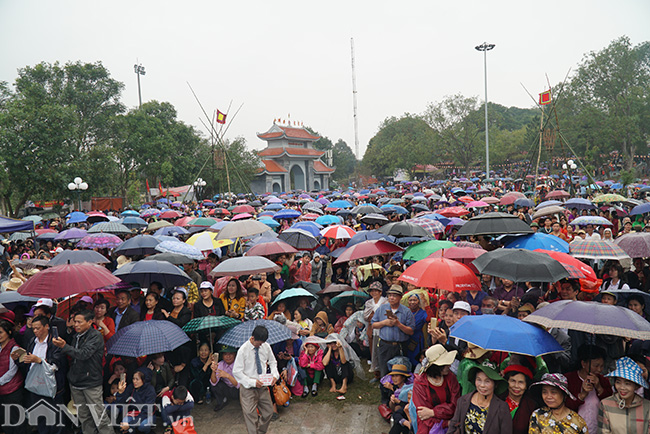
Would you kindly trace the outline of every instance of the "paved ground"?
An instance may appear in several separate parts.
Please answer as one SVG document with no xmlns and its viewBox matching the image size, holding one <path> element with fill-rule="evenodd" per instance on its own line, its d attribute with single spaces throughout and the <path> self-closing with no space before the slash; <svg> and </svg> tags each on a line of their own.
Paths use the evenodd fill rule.
<svg viewBox="0 0 650 434">
<path fill-rule="evenodd" d="M 308 398 L 293 397 L 289 407 L 281 409 L 279 419 L 271 423 L 268 434 L 308 434 L 317 433 L 322 434 L 333 433 L 377 434 L 388 433 L 390 425 L 379 416 L 376 405 L 362 404 L 351 402 L 353 396 L 349 396 L 343 405 L 317 402 L 310 403 Z M 246 434 L 245 426 L 243 422 L 241 410 L 238 403 L 230 403 L 218 413 L 212 412 L 213 404 L 196 406 L 193 414 L 197 433 L 202 434 L 225 430 L 230 434 Z"/>
</svg>

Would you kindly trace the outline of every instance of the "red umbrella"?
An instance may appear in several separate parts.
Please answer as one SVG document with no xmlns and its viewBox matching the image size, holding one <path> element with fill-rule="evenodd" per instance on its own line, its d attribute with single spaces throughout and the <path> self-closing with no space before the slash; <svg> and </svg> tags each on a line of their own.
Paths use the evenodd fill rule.
<svg viewBox="0 0 650 434">
<path fill-rule="evenodd" d="M 18 292 L 22 295 L 36 297 L 59 298 L 75 294 L 96 290 L 100 288 L 120 282 L 119 278 L 113 275 L 104 267 L 99 265 L 86 263 L 80 263 L 78 264 L 68 264 L 56 266 L 42 271 L 29 279 L 20 287 Z"/>
<path fill-rule="evenodd" d="M 174 225 L 183 227 L 188 225 L 190 221 L 195 219 L 195 217 L 191 216 L 187 216 L 179 219 L 174 222 Z"/>
<path fill-rule="evenodd" d="M 554 190 L 546 195 L 546 199 L 555 199 L 566 198 L 571 197 L 569 193 L 563 190 Z"/>
<path fill-rule="evenodd" d="M 346 249 L 333 263 L 336 264 L 358 259 L 379 255 L 381 255 L 403 251 L 404 249 L 390 242 L 383 240 L 365 240 Z"/>
<path fill-rule="evenodd" d="M 252 206 L 248 205 L 239 205 L 234 208 L 233 211 L 234 214 L 247 213 L 255 214 L 255 210 Z"/>
<path fill-rule="evenodd" d="M 451 259 L 462 263 L 466 265 L 475 273 L 479 273 L 475 266 L 472 263 L 472 261 L 488 251 L 469 247 L 452 247 L 436 251 L 428 257 L 439 258 L 443 257 L 447 259 Z"/>
<path fill-rule="evenodd" d="M 39 235 L 46 233 L 59 233 L 56 230 L 47 228 L 42 228 L 40 229 L 36 229 L 35 232 L 38 236 Z"/>
<path fill-rule="evenodd" d="M 458 198 L 458 201 L 465 202 L 463 203 L 468 203 L 474 201 L 474 199 L 472 197 L 468 196 L 462 196 Z"/>
<path fill-rule="evenodd" d="M 533 251 L 547 254 L 554 259 L 561 263 L 570 274 L 570 278 L 584 279 L 588 281 L 596 281 L 598 278 L 594 270 L 588 265 L 576 258 L 568 254 L 560 252 L 541 249 L 537 249 Z"/>
<path fill-rule="evenodd" d="M 515 201 L 520 198 L 526 198 L 526 197 L 523 193 L 517 192 L 511 192 L 506 194 L 500 199 L 499 204 L 502 205 L 510 205 L 514 204 Z"/>
<path fill-rule="evenodd" d="M 297 250 L 292 246 L 285 242 L 281 240 L 274 240 L 274 241 L 257 244 L 250 248 L 246 253 L 247 256 L 267 256 L 276 254 L 293 253 L 297 253 Z"/>
<path fill-rule="evenodd" d="M 451 207 L 435 212 L 446 217 L 460 217 L 466 215 L 470 213 L 471 212 L 466 209 L 461 207 Z"/>
<path fill-rule="evenodd" d="M 226 216 L 231 214 L 227 209 L 223 208 L 215 208 L 211 210 L 210 209 L 209 215 L 213 216 L 216 215 L 222 215 Z"/>
<path fill-rule="evenodd" d="M 301 216 L 302 221 L 303 220 L 309 221 L 313 221 L 317 219 L 317 218 L 321 216 L 315 213 L 308 213 Z"/>
<path fill-rule="evenodd" d="M 442 258 L 434 258 L 428 257 L 415 263 L 407 268 L 398 279 L 422 288 L 433 288 L 456 292 L 460 292 L 464 290 L 481 290 L 481 285 L 479 280 L 472 270 L 464 264 L 450 259 Z"/>
<path fill-rule="evenodd" d="M 159 218 L 166 219 L 171 219 L 178 218 L 182 216 L 178 211 L 173 210 L 169 210 L 164 212 L 159 215 Z"/>
<path fill-rule="evenodd" d="M 489 197 L 484 197 L 480 199 L 482 201 L 489 204 L 495 204 L 499 203 L 499 199 L 495 197 L 491 196 L 487 196 Z"/>
</svg>

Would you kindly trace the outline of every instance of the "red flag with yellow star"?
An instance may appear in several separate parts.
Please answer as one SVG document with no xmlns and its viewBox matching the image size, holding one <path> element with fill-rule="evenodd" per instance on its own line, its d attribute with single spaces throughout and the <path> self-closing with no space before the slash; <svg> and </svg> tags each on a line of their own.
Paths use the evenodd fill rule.
<svg viewBox="0 0 650 434">
<path fill-rule="evenodd" d="M 218 110 L 217 109 L 216 121 L 217 123 L 224 124 L 226 123 L 226 114 L 223 113 Z"/>
</svg>

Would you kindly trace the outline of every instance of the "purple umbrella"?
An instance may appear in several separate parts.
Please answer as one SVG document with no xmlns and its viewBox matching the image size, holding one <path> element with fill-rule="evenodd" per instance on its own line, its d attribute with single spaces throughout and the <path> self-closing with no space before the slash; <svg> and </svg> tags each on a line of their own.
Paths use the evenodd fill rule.
<svg viewBox="0 0 650 434">
<path fill-rule="evenodd" d="M 106 248 L 111 249 L 116 247 L 122 244 L 122 240 L 118 237 L 114 235 L 106 233 L 95 233 L 91 234 L 88 234 L 77 243 L 77 247 L 92 249 L 95 248 Z"/>
<path fill-rule="evenodd" d="M 541 325 L 547 328 L 565 328 L 593 334 L 604 334 L 643 340 L 650 340 L 650 323 L 633 311 L 623 307 L 594 302 L 570 301 L 565 300 L 555 302 L 538 310 L 526 317 L 524 321 Z"/>
<path fill-rule="evenodd" d="M 72 240 L 76 239 L 78 240 L 84 238 L 87 234 L 86 230 L 78 228 L 72 228 L 65 230 L 58 234 L 54 239 L 57 240 Z"/>
</svg>

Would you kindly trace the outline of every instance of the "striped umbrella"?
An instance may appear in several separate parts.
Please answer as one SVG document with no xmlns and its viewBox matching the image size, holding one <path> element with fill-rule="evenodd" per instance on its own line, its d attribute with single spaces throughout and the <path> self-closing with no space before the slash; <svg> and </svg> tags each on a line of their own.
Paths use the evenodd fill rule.
<svg viewBox="0 0 650 434">
<path fill-rule="evenodd" d="M 100 233 L 104 233 L 117 235 L 122 234 L 130 234 L 131 230 L 123 224 L 118 222 L 102 222 L 94 225 L 88 230 L 88 234 Z"/>
<path fill-rule="evenodd" d="M 445 227 L 440 221 L 421 217 L 420 218 L 410 219 L 406 221 L 422 227 L 429 235 L 434 236 L 440 233 L 444 233 Z"/>
<path fill-rule="evenodd" d="M 107 353 L 117 355 L 137 358 L 142 356 L 172 351 L 190 340 L 186 333 L 178 326 L 170 321 L 162 320 L 151 320 L 149 321 L 139 321 L 120 330 L 112 337 L 107 341 Z"/>
<path fill-rule="evenodd" d="M 356 234 L 355 230 L 347 226 L 343 225 L 335 225 L 327 227 L 321 230 L 321 235 L 326 238 L 337 239 L 350 239 Z"/>
<path fill-rule="evenodd" d="M 590 240 L 576 240 L 570 243 L 570 254 L 577 258 L 599 260 L 608 259 L 621 261 L 620 260 L 630 259 L 630 258 L 621 247 L 613 243 L 602 240 Z"/>
</svg>

